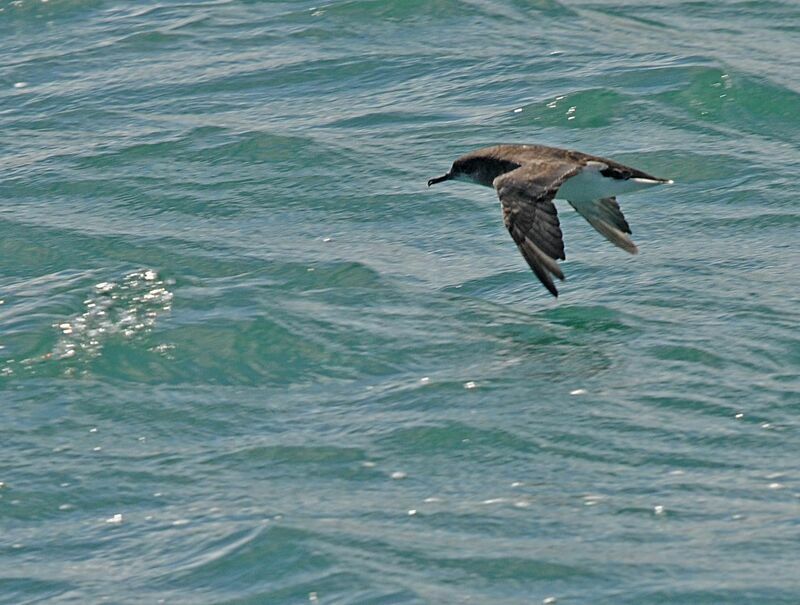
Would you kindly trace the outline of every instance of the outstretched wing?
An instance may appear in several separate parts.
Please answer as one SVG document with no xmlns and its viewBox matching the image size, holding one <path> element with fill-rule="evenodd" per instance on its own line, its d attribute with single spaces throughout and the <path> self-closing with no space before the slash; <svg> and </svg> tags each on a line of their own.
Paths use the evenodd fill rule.
<svg viewBox="0 0 800 605">
<path fill-rule="evenodd" d="M 523 256 L 537 277 L 553 296 L 559 296 L 552 275 L 563 281 L 564 275 L 555 259 L 565 259 L 563 240 L 556 209 L 553 200 L 557 190 L 564 181 L 578 171 L 579 167 L 572 163 L 531 163 L 499 176 L 493 183 L 501 202 L 505 225 Z"/>
<path fill-rule="evenodd" d="M 615 245 L 632 254 L 638 254 L 638 249 L 633 241 L 629 236 L 631 230 L 615 198 L 611 197 L 593 200 L 589 202 L 569 202 L 595 229 Z"/>
</svg>

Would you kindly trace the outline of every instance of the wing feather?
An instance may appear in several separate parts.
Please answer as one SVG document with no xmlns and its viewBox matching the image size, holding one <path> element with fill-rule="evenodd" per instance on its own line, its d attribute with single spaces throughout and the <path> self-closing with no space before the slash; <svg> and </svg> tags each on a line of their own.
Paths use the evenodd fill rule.
<svg viewBox="0 0 800 605">
<path fill-rule="evenodd" d="M 563 239 L 556 208 L 552 200 L 563 181 L 577 172 L 578 166 L 572 163 L 558 163 L 530 163 L 498 177 L 493 183 L 501 202 L 505 225 L 526 261 L 534 273 L 553 296 L 558 296 L 558 291 L 554 284 L 552 275 L 563 281 L 564 275 L 556 260 L 565 258 Z"/>
<path fill-rule="evenodd" d="M 594 228 L 613 244 L 632 254 L 638 254 L 638 248 L 630 237 L 631 229 L 614 197 L 608 197 L 586 202 L 569 202 Z"/>
</svg>

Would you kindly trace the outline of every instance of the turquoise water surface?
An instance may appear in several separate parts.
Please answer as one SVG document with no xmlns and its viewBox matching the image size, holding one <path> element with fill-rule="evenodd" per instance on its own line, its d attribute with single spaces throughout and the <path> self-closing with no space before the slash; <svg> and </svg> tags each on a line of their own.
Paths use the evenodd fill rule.
<svg viewBox="0 0 800 605">
<path fill-rule="evenodd" d="M 800 604 L 800 195 L 800 2 L 784 1 L 476 0 L 225 1 L 0 0 L 0 603 L 337 604 Z M 532 275 L 506 232 L 494 191 L 457 183 L 424 186 L 466 151 L 497 142 L 543 143 L 604 155 L 677 182 L 620 200 L 642 253 L 632 258 L 609 244 L 566 204 L 559 207 L 567 254 L 559 299 L 552 298 Z"/>
</svg>

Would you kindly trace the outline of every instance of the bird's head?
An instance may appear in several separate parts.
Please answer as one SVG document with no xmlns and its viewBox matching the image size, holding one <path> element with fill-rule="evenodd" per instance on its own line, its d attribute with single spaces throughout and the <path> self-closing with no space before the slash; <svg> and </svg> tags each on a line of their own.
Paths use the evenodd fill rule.
<svg viewBox="0 0 800 605">
<path fill-rule="evenodd" d="M 427 183 L 429 187 L 434 184 L 449 180 L 459 180 L 473 182 L 478 182 L 478 172 L 480 168 L 480 164 L 475 157 L 466 159 L 458 158 L 452 165 L 451 169 L 444 175 L 430 179 Z"/>
<path fill-rule="evenodd" d="M 442 176 L 433 178 L 428 181 L 428 186 L 447 180 L 455 180 L 464 181 L 490 187 L 496 177 L 518 167 L 518 163 L 497 157 L 493 153 L 493 149 L 480 150 L 458 158 L 453 164 L 449 172 Z"/>
</svg>

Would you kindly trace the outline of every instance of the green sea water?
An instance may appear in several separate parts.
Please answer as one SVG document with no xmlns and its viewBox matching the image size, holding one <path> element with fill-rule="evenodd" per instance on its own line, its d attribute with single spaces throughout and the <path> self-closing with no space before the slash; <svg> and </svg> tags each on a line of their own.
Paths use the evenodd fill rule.
<svg viewBox="0 0 800 605">
<path fill-rule="evenodd" d="M 800 604 L 800 197 L 800 3 L 795 1 L 505 0 L 194 1 L 0 0 L 0 604 L 456 604 Z M 552 299 L 530 272 L 505 230 L 495 192 L 455 182 L 426 188 L 461 153 L 497 142 L 542 143 L 604 155 L 676 182 L 620 200 L 642 253 L 632 258 L 609 244 L 567 205 L 559 208 L 567 255 L 560 298 Z"/>
</svg>

